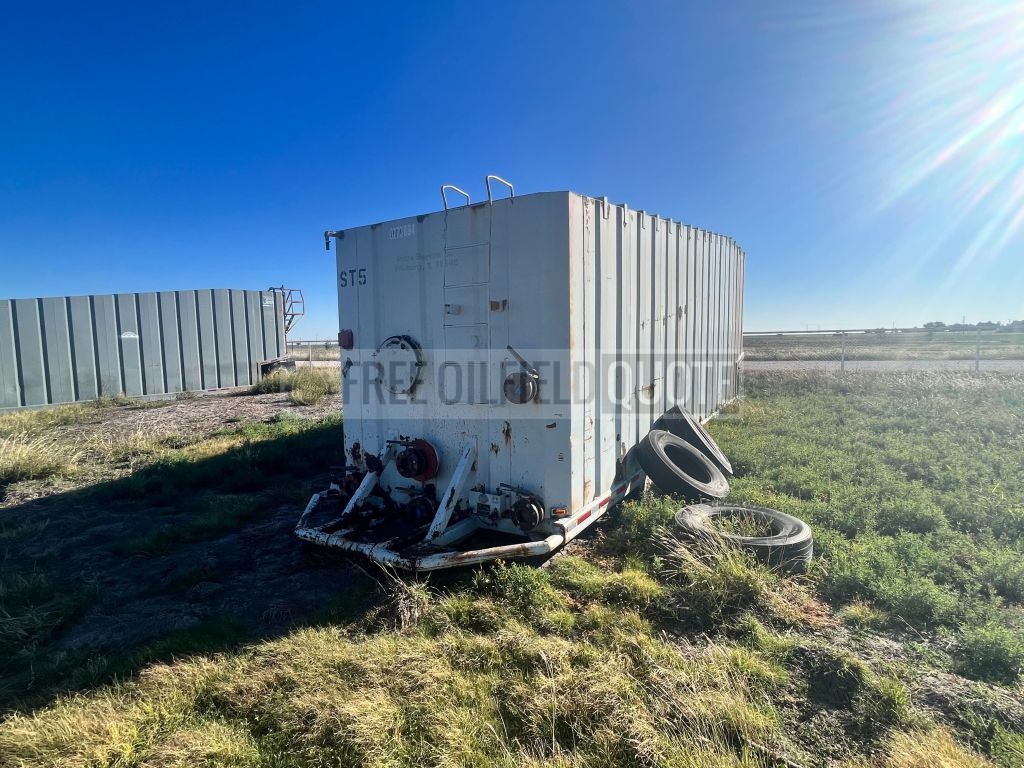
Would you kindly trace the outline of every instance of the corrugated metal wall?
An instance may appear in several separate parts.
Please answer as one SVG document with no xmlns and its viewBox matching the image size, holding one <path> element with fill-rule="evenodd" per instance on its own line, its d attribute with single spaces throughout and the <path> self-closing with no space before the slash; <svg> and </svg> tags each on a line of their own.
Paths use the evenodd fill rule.
<svg viewBox="0 0 1024 768">
<path fill-rule="evenodd" d="M 589 347 L 587 360 L 617 350 L 633 371 L 651 371 L 650 377 L 637 381 L 640 388 L 652 386 L 653 400 L 641 418 L 652 420 L 677 403 L 705 419 L 738 394 L 737 368 L 742 352 L 742 319 L 745 253 L 732 238 L 602 200 L 579 196 L 582 203 L 572 237 L 581 237 L 582 282 L 575 285 L 582 306 L 596 307 L 602 322 L 581 316 L 579 332 Z M 636 425 L 639 440 L 650 426 L 646 423 Z M 667 369 L 674 360 L 685 364 L 672 370 Z"/>
<path fill-rule="evenodd" d="M 272 291 L 205 289 L 196 290 L 30 299 L 0 300 L 0 409 L 90 400 L 103 396 L 141 396 L 249 385 L 257 381 L 257 362 L 286 354 L 282 296 Z"/>
<path fill-rule="evenodd" d="M 712 415 L 739 393 L 738 371 L 742 348 L 743 275 L 746 255 L 732 238 L 594 198 L 573 195 L 570 204 L 570 237 L 573 269 L 571 303 L 575 308 L 572 318 L 572 338 L 583 348 L 574 351 L 574 359 L 586 359 L 593 374 L 584 389 L 591 393 L 576 431 L 585 437 L 581 471 L 583 501 L 609 487 L 622 448 L 629 449 L 645 436 L 661 413 L 678 404 L 703 419 Z M 604 393 L 614 393 L 617 402 L 611 403 Z"/>
</svg>

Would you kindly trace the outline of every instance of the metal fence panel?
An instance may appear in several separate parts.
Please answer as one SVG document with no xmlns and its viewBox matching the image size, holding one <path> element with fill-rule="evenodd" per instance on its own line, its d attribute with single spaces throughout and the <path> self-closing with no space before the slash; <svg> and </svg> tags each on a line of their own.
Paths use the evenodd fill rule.
<svg viewBox="0 0 1024 768">
<path fill-rule="evenodd" d="M 144 393 L 142 382 L 141 344 L 137 316 L 135 294 L 117 294 L 116 298 L 116 333 L 120 340 L 121 371 L 124 395 L 132 396 L 140 396 Z"/>
<path fill-rule="evenodd" d="M 156 293 L 149 292 L 137 294 L 135 303 L 137 308 L 139 342 L 142 367 L 142 382 L 144 395 L 167 391 L 164 379 L 159 320 Z"/>
<path fill-rule="evenodd" d="M 268 306 L 268 301 L 266 296 L 261 301 L 261 319 L 263 331 L 264 345 L 265 352 L 277 346 L 277 324 L 274 317 L 274 307 L 272 303 Z"/>
<path fill-rule="evenodd" d="M 17 349 L 20 360 L 20 383 L 26 405 L 38 405 L 47 403 L 45 368 L 43 358 L 42 332 L 38 314 L 36 300 L 14 300 L 14 311 Z"/>
<path fill-rule="evenodd" d="M 43 319 L 42 324 L 44 331 L 44 360 L 47 372 L 49 401 L 54 403 L 71 402 L 75 399 L 71 354 L 70 333 L 68 322 L 66 300 L 62 298 L 46 298 L 39 302 Z"/>
<path fill-rule="evenodd" d="M 68 299 L 72 360 L 75 376 L 75 400 L 94 400 L 99 396 L 93 324 L 92 303 L 89 296 L 76 296 Z"/>
<path fill-rule="evenodd" d="M 214 333 L 218 366 L 219 387 L 235 386 L 231 317 L 230 312 L 230 301 L 226 290 L 218 289 L 213 292 L 214 298 Z"/>
<path fill-rule="evenodd" d="M 198 313 L 196 291 L 181 291 L 176 294 L 178 325 L 181 336 L 181 349 L 184 389 L 190 391 L 203 389 L 202 363 L 198 322 Z"/>
<path fill-rule="evenodd" d="M 177 298 L 175 292 L 162 292 L 158 294 L 159 316 L 159 325 L 161 332 L 161 343 L 163 351 L 163 365 L 165 386 L 168 393 L 176 393 L 184 390 L 182 375 L 182 359 L 180 329 L 177 320 Z"/>
<path fill-rule="evenodd" d="M 0 408 L 20 405 L 19 386 L 17 378 L 18 372 L 15 349 L 13 311 L 12 302 L 8 300 L 0 300 Z"/>
<path fill-rule="evenodd" d="M 239 386 L 251 384 L 249 360 L 249 349 L 246 337 L 245 292 L 231 292 L 229 296 L 230 304 L 231 330 L 233 345 L 232 351 L 234 364 L 235 385 Z"/>
<path fill-rule="evenodd" d="M 261 298 L 258 291 L 247 291 L 245 304 L 246 308 L 246 321 L 250 363 L 253 368 L 251 375 L 255 380 L 255 363 L 264 358 L 264 347 L 262 325 L 260 318 L 261 308 Z"/>
<path fill-rule="evenodd" d="M 274 291 L 208 290 L 173 291 L 32 299 L 0 300 L 0 409 L 81 401 L 114 395 L 146 396 L 251 384 L 258 378 L 258 362 L 285 355 L 284 298 Z"/>
<path fill-rule="evenodd" d="M 215 324 L 213 291 L 198 291 L 196 295 L 196 307 L 202 380 L 204 388 L 219 388 L 216 339 L 214 328 Z"/>
<path fill-rule="evenodd" d="M 115 300 L 113 295 L 92 296 L 93 326 L 95 337 L 98 377 L 99 396 L 114 396 L 123 391 L 116 316 L 114 305 Z"/>
</svg>

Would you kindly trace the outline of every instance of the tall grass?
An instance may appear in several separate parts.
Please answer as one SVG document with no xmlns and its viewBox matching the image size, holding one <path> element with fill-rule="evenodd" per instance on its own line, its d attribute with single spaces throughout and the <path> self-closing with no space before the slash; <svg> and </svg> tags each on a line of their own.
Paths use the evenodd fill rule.
<svg viewBox="0 0 1024 768">
<path fill-rule="evenodd" d="M 78 424 L 87 419 L 96 412 L 96 406 L 91 404 L 76 404 L 47 408 L 13 411 L 0 414 L 0 437 L 26 433 L 35 434 L 62 426 Z"/>
<path fill-rule="evenodd" d="M 896 733 L 888 746 L 884 768 L 993 768 L 994 764 L 973 753 L 955 741 L 948 732 L 942 729 L 934 729 L 924 733 Z"/>
<path fill-rule="evenodd" d="M 58 476 L 67 476 L 73 474 L 77 468 L 81 452 L 64 441 L 50 435 L 34 435 L 25 431 L 0 438 L 0 486 L 24 480 L 40 480 Z"/>
<path fill-rule="evenodd" d="M 323 397 L 340 392 L 340 379 L 338 371 L 334 369 L 301 368 L 294 371 L 278 370 L 265 377 L 252 387 L 250 393 L 255 394 L 282 393 L 287 392 L 291 402 L 297 405 L 316 405 Z"/>
</svg>

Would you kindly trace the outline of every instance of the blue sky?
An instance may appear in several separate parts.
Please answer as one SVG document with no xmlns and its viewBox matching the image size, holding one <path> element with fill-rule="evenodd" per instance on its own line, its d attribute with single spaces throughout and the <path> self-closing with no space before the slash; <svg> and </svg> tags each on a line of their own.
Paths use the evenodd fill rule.
<svg viewBox="0 0 1024 768">
<path fill-rule="evenodd" d="M 295 336 L 332 337 L 337 330 L 333 259 L 323 248 L 322 232 L 437 209 L 439 183 L 454 182 L 480 196 L 486 172 L 512 179 L 520 193 L 569 188 L 733 235 L 748 252 L 746 329 L 850 327 L 1024 317 L 1024 4 L 1002 0 L 887 2 L 744 3 L 319 3 L 44 4 L 8 6 L 0 33 L 0 296 L 17 297 L 199 287 L 261 287 L 284 283 L 304 288 L 311 313 Z"/>
</svg>

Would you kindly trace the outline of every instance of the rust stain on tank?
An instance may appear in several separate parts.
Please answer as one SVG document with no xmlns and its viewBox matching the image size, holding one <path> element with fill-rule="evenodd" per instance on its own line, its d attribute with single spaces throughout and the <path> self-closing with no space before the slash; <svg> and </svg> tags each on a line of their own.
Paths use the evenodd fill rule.
<svg viewBox="0 0 1024 768">
<path fill-rule="evenodd" d="M 502 433 L 506 447 L 510 444 L 511 438 L 511 426 L 509 421 L 505 421 L 502 428 Z"/>
<path fill-rule="evenodd" d="M 498 454 L 500 450 L 499 446 L 495 443 L 491 443 L 490 449 L 492 453 L 496 455 Z"/>
</svg>

